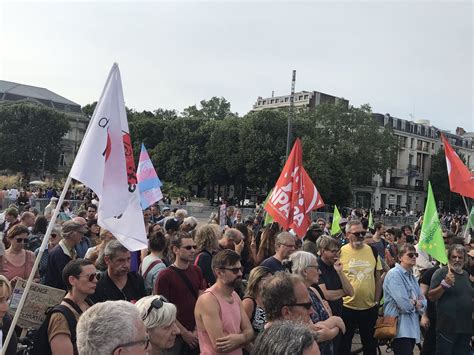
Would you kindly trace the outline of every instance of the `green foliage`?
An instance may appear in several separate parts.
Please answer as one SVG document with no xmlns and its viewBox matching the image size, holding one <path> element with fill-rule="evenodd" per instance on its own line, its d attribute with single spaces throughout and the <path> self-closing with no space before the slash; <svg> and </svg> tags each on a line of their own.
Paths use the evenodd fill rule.
<svg viewBox="0 0 474 355">
<path fill-rule="evenodd" d="M 435 199 L 438 207 L 442 204 L 442 209 L 453 212 L 457 210 L 465 213 L 465 209 L 461 195 L 450 191 L 449 180 L 444 149 L 439 149 L 437 153 L 432 156 L 431 172 L 429 177 L 432 187 Z M 462 161 L 465 163 L 465 159 L 462 154 L 458 153 Z"/>
<path fill-rule="evenodd" d="M 190 117 L 206 119 L 211 120 L 220 120 L 224 119 L 229 116 L 236 117 L 237 115 L 231 112 L 231 104 L 224 98 L 213 97 L 209 100 L 202 100 L 200 103 L 201 108 L 199 109 L 194 105 L 184 109 L 183 114 L 184 117 Z"/>
<path fill-rule="evenodd" d="M 15 103 L 11 104 L 5 104 L 0 106 L 0 169 L 7 169 L 16 172 L 20 172 L 27 176 L 33 172 L 39 172 L 43 165 L 43 156 L 45 156 L 45 169 L 53 172 L 57 170 L 61 148 L 61 139 L 68 131 L 70 126 L 66 115 L 52 109 L 34 104 L 26 103 Z"/>
</svg>

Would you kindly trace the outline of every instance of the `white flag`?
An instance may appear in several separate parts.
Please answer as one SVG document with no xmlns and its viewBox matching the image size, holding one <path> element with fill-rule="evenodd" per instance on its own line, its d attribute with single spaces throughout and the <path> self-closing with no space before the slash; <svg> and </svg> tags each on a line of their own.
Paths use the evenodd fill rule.
<svg viewBox="0 0 474 355">
<path fill-rule="evenodd" d="M 99 196 L 98 217 L 98 224 L 109 231 L 128 249 L 132 251 L 143 249 L 147 247 L 147 241 L 145 227 L 141 208 L 129 131 L 125 108 L 120 72 L 117 64 L 113 64 L 103 91 L 90 122 L 76 158 L 71 169 L 70 176 L 92 189 Z"/>
</svg>

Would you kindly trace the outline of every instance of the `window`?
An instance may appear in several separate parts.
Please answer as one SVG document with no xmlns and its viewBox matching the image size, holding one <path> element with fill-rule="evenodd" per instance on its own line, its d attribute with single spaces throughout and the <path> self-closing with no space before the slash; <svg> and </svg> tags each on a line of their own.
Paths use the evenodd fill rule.
<svg viewBox="0 0 474 355">
<path fill-rule="evenodd" d="M 274 99 L 271 99 L 270 102 L 270 104 L 273 104 L 274 103 Z"/>
<path fill-rule="evenodd" d="M 410 148 L 413 149 L 414 147 L 414 138 L 411 138 L 410 143 Z"/>
<path fill-rule="evenodd" d="M 301 94 L 298 99 L 298 100 L 302 100 L 303 98 L 303 96 Z"/>
<path fill-rule="evenodd" d="M 304 95 L 304 98 L 305 100 L 308 99 L 308 95 Z"/>
<path fill-rule="evenodd" d="M 262 104 L 265 105 L 266 104 L 266 100 L 263 100 Z"/>
<path fill-rule="evenodd" d="M 285 102 L 288 102 L 289 100 L 289 98 L 287 96 L 285 99 Z"/>
<path fill-rule="evenodd" d="M 59 161 L 60 166 L 65 166 L 66 164 L 65 159 L 65 155 L 63 151 L 60 155 L 60 163 Z"/>
</svg>

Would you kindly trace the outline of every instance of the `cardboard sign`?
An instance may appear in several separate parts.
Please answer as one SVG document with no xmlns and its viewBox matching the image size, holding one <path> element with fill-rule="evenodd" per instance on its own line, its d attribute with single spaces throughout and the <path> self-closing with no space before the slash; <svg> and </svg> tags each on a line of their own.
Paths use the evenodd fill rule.
<svg viewBox="0 0 474 355">
<path fill-rule="evenodd" d="M 17 325 L 23 328 L 27 328 L 38 329 L 46 317 L 45 312 L 49 308 L 59 304 L 62 300 L 66 293 L 64 290 L 54 288 L 36 283 L 32 283 L 23 307 Z M 18 279 L 12 294 L 9 309 L 9 314 L 13 317 L 16 311 L 26 285 L 27 281 L 22 279 Z"/>
</svg>

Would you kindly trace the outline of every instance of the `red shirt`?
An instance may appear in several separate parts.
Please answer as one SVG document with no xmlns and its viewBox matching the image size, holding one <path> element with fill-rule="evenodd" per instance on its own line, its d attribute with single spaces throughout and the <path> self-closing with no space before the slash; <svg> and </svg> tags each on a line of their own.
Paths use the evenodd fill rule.
<svg viewBox="0 0 474 355">
<path fill-rule="evenodd" d="M 197 300 L 196 295 L 198 295 L 200 290 L 204 290 L 206 287 L 206 283 L 199 267 L 191 265 L 185 270 L 180 270 L 189 280 L 195 292 L 195 296 L 182 279 L 172 267 L 170 267 L 161 271 L 155 284 L 155 294 L 162 295 L 170 302 L 176 305 L 177 309 L 177 319 L 187 330 L 192 331 L 195 329 L 196 324 L 194 316 L 194 310 Z"/>
</svg>

